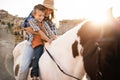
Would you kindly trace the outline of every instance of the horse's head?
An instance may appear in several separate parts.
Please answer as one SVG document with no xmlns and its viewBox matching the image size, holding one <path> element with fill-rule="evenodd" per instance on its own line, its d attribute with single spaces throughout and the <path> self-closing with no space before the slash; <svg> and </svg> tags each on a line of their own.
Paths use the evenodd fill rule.
<svg viewBox="0 0 120 80">
<path fill-rule="evenodd" d="M 120 79 L 119 75 L 120 73 L 120 68 L 119 70 L 120 64 L 120 57 L 119 59 L 120 55 L 120 41 L 119 43 L 120 38 L 119 38 L 118 34 L 114 28 L 114 26 L 113 25 L 105 24 L 101 25 L 93 24 L 93 23 L 89 21 L 87 22 L 81 26 L 81 27 L 77 33 L 77 34 L 80 38 L 80 44 L 82 45 L 83 49 L 83 54 L 82 52 L 83 58 L 85 69 L 88 75 L 90 76 L 91 80 L 100 80 L 98 79 L 107 80 L 113 80 L 118 79 L 116 80 Z"/>
</svg>

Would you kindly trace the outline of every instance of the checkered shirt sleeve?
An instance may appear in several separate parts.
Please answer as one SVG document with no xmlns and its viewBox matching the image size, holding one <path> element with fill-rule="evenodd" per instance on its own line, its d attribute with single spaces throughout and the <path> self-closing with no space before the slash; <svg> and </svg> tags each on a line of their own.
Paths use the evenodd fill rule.
<svg viewBox="0 0 120 80">
<path fill-rule="evenodd" d="M 29 21 L 29 23 L 30 27 L 34 30 L 32 31 L 39 31 L 40 29 L 38 25 L 38 22 L 33 18 L 32 17 Z"/>
<path fill-rule="evenodd" d="M 54 34 L 47 23 L 44 21 L 42 22 L 46 32 L 46 34 L 50 39 L 53 34 Z"/>
</svg>

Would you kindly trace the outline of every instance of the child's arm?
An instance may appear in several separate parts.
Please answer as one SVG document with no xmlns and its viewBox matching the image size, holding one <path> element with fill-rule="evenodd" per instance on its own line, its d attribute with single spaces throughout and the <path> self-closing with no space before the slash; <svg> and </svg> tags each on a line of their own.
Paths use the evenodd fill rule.
<svg viewBox="0 0 120 80">
<path fill-rule="evenodd" d="M 32 31 L 34 30 L 30 27 L 25 28 L 23 29 L 27 32 L 31 32 L 30 33 L 35 35 L 39 35 L 38 32 Z"/>
<path fill-rule="evenodd" d="M 24 29 L 26 30 L 24 31 L 30 32 L 32 34 L 36 35 L 40 35 L 42 39 L 49 43 L 51 43 L 52 40 L 49 39 L 43 32 L 44 31 L 39 30 L 38 32 L 34 31 L 33 30 L 33 29 L 29 27 Z"/>
</svg>

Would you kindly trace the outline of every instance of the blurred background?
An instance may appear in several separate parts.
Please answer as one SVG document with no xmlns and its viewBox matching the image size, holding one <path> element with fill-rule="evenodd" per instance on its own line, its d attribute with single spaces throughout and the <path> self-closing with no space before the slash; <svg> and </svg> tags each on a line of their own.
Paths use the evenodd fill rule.
<svg viewBox="0 0 120 80">
<path fill-rule="evenodd" d="M 26 17 L 27 17 L 32 10 L 35 4 L 42 3 L 43 0 L 28 0 L 30 1 L 24 0 L 0 0 L 0 80 L 14 80 L 13 73 L 13 60 L 12 51 L 15 46 L 16 45 L 23 40 L 21 25 Z M 85 19 L 91 19 L 95 21 L 98 20 L 104 21 L 106 17 L 106 13 L 108 9 L 112 7 L 113 11 L 113 13 L 112 11 L 114 17 L 117 18 L 120 16 L 120 0 L 55 0 L 55 8 L 57 9 L 55 12 L 55 22 L 57 22 L 57 34 L 60 35 L 64 34 L 67 31 L 75 26 L 81 22 Z"/>
</svg>

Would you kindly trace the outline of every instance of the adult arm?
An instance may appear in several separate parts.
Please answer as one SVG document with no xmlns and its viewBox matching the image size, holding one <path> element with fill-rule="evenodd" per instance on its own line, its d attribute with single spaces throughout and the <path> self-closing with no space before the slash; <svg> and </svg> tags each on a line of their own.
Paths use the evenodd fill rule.
<svg viewBox="0 0 120 80">
<path fill-rule="evenodd" d="M 47 33 L 45 34 L 47 35 L 52 39 L 56 39 L 57 37 L 50 28 L 50 26 L 44 21 L 43 20 L 43 25 Z"/>
</svg>

